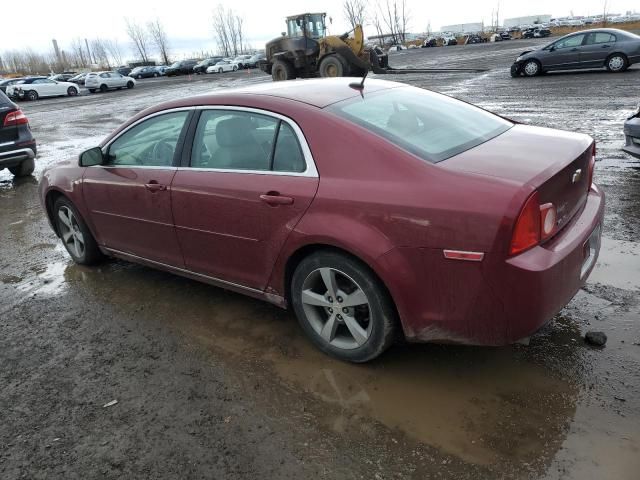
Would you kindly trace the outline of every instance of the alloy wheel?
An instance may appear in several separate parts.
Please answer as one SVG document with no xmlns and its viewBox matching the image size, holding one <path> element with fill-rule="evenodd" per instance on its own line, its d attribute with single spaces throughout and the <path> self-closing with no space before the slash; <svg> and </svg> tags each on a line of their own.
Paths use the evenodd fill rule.
<svg viewBox="0 0 640 480">
<path fill-rule="evenodd" d="M 369 301 L 363 289 L 350 277 L 342 271 L 332 268 L 325 267 L 316 269 L 309 274 L 303 283 L 301 298 L 302 305 L 308 321 L 317 334 L 327 343 L 337 348 L 348 350 L 358 348 L 367 342 L 371 334 L 373 323 L 371 319 L 371 310 Z"/>
<path fill-rule="evenodd" d="M 529 76 L 534 76 L 538 73 L 539 69 L 539 67 L 537 63 L 533 61 L 527 62 L 524 68 L 525 73 Z"/>
<path fill-rule="evenodd" d="M 58 211 L 58 216 L 61 222 L 60 224 L 61 236 L 67 250 L 78 258 L 82 258 L 85 251 L 85 240 L 77 220 L 71 209 L 66 206 L 61 206 Z"/>
</svg>

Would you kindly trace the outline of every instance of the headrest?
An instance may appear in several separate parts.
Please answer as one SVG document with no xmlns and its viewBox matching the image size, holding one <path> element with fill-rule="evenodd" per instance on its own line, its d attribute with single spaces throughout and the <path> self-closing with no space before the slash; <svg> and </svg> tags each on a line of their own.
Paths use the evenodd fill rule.
<svg viewBox="0 0 640 480">
<path fill-rule="evenodd" d="M 251 143 L 255 143 L 255 138 L 250 134 L 255 128 L 249 117 L 241 117 L 236 117 L 220 121 L 216 127 L 216 140 L 219 146 L 224 147 L 229 147 L 240 146 L 249 142 Z"/>
</svg>

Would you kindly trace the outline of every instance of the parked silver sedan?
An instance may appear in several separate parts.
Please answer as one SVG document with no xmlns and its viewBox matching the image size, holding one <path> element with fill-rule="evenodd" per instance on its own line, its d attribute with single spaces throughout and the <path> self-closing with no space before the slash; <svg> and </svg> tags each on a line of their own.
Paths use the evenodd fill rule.
<svg viewBox="0 0 640 480">
<path fill-rule="evenodd" d="M 630 65 L 640 62 L 640 36 L 629 32 L 617 29 L 593 29 L 576 32 L 563 37 L 538 49 L 526 51 L 519 55 L 511 67 L 511 75 L 515 77 L 522 75 L 531 77 L 553 70 L 589 69 L 605 68 L 611 72 L 620 72 L 626 70 Z"/>
</svg>

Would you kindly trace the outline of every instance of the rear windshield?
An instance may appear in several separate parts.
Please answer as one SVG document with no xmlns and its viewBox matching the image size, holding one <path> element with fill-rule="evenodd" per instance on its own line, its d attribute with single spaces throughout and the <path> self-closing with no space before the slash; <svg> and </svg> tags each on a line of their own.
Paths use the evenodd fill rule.
<svg viewBox="0 0 640 480">
<path fill-rule="evenodd" d="M 415 87 L 401 87 L 356 97 L 328 106 L 328 110 L 379 135 L 394 144 L 429 162 L 437 163 L 483 143 L 503 133 L 512 127 L 512 123 L 481 109 L 446 96 Z"/>
</svg>

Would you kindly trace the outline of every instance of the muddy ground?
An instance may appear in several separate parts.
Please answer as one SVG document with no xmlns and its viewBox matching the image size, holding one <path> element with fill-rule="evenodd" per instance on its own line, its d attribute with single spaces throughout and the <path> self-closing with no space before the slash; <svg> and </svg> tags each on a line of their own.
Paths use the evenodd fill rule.
<svg viewBox="0 0 640 480">
<path fill-rule="evenodd" d="M 515 41 L 499 44 L 406 51 L 391 56 L 393 65 L 471 65 L 489 68 L 484 74 L 398 75 L 395 79 L 462 98 L 519 121 L 589 133 L 599 142 L 596 181 L 608 196 L 601 258 L 585 289 L 527 346 L 484 348 L 426 345 L 398 345 L 370 365 L 347 365 L 317 353 L 303 337 L 291 313 L 239 295 L 132 264 L 112 260 L 95 269 L 74 266 L 49 227 L 36 197 L 37 179 L 43 168 L 95 144 L 118 124 L 142 108 L 162 100 L 250 82 L 271 81 L 259 72 L 141 81 L 135 90 L 22 103 L 40 147 L 35 177 L 15 182 L 6 170 L 0 176 L 0 478 L 58 479 L 93 478 L 400 478 L 637 479 L 640 471 L 640 255 L 640 163 L 620 153 L 622 124 L 639 100 L 640 68 L 616 75 L 601 72 L 557 74 L 531 79 L 510 79 L 507 69 L 515 56 L 534 41 Z M 605 348 L 595 350 L 581 339 L 589 328 L 603 331 L 610 337 Z"/>
</svg>

